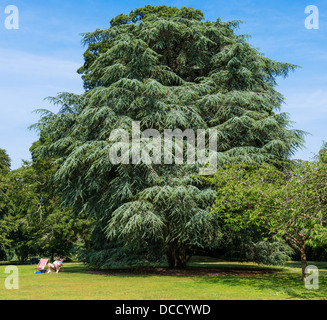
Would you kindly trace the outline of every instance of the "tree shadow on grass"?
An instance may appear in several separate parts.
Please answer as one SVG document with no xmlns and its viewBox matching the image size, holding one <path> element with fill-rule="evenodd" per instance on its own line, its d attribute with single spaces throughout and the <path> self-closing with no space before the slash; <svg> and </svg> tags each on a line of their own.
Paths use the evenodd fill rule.
<svg viewBox="0 0 327 320">
<path fill-rule="evenodd" d="M 204 283 L 210 286 L 221 285 L 233 287 L 239 287 L 243 291 L 249 290 L 258 292 L 258 299 L 269 296 L 272 299 L 303 299 L 307 300 L 318 299 L 327 299 L 327 269 L 320 269 L 326 266 L 326 264 L 319 265 L 319 289 L 307 289 L 301 279 L 301 271 L 295 272 L 291 269 L 260 267 L 253 265 L 227 264 L 219 264 L 219 268 L 225 273 L 221 275 L 188 275 L 186 274 L 177 276 L 183 276 L 192 277 L 195 283 L 203 284 Z M 65 267 L 65 273 L 78 274 L 91 274 L 91 270 L 87 265 L 79 264 L 70 264 Z M 263 274 L 233 274 L 232 271 L 237 269 L 246 270 L 279 270 L 280 272 L 274 273 L 274 272 Z M 112 275 L 109 271 L 107 275 L 119 277 L 142 277 L 165 276 L 162 274 L 133 274 L 133 271 L 129 274 L 124 273 Z M 200 269 L 205 268 L 217 268 L 218 264 L 214 265 L 206 265 L 196 266 Z M 293 263 L 286 266 L 299 268 L 299 263 Z M 99 275 L 106 273 L 104 272 L 94 272 Z"/>
<path fill-rule="evenodd" d="M 289 299 L 303 299 L 307 300 L 318 299 L 327 299 L 326 281 L 327 277 L 327 272 L 322 270 L 319 274 L 319 289 L 307 289 L 301 279 L 301 275 L 298 273 L 285 272 L 260 275 L 256 276 L 227 276 L 209 277 L 197 278 L 197 281 L 202 283 L 204 282 L 209 285 L 226 285 L 232 287 L 239 287 L 244 289 L 249 288 L 252 292 L 253 288 L 258 294 L 258 300 L 262 294 L 262 296 L 267 296 L 267 292 L 271 292 L 272 300 L 276 295 L 276 299 L 282 297 L 286 300 Z"/>
<path fill-rule="evenodd" d="M 87 272 L 88 268 L 88 266 L 84 264 L 80 263 L 68 263 L 64 265 L 63 269 L 64 270 L 60 272 L 69 273 L 81 273 L 85 274 Z"/>
</svg>

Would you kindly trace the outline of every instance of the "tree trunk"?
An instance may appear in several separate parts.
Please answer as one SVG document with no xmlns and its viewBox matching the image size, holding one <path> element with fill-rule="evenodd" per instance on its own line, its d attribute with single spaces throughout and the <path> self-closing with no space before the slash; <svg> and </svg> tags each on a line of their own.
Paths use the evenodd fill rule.
<svg viewBox="0 0 327 320">
<path fill-rule="evenodd" d="M 303 245 L 300 249 L 300 253 L 302 269 L 302 281 L 305 281 L 308 275 L 307 271 L 306 273 L 307 261 L 305 249 L 305 246 Z"/>
<path fill-rule="evenodd" d="M 187 262 L 186 247 L 180 244 L 176 243 L 172 243 L 169 247 L 166 252 L 169 268 L 186 268 L 187 266 Z"/>
<path fill-rule="evenodd" d="M 24 264 L 28 256 L 24 250 L 25 249 L 21 248 L 17 251 L 19 252 L 16 252 L 18 258 L 19 264 L 22 264 L 20 265 Z"/>
<path fill-rule="evenodd" d="M 172 249 L 168 249 L 166 253 L 167 257 L 168 263 L 169 268 L 171 269 L 175 267 L 175 254 L 173 250 Z"/>
<path fill-rule="evenodd" d="M 292 239 L 288 236 L 287 236 L 284 238 L 288 244 L 295 252 L 300 253 L 301 262 L 302 274 L 302 281 L 306 281 L 306 279 L 308 275 L 308 273 L 306 273 L 307 263 L 306 251 L 305 244 L 305 237 L 302 237 L 302 240 L 303 241 L 294 239 L 294 236 Z"/>
</svg>

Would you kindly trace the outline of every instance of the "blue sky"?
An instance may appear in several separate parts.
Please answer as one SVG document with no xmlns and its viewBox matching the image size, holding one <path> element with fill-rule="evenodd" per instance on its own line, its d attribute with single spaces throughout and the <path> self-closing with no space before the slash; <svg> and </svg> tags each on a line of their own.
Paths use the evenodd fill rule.
<svg viewBox="0 0 327 320">
<path fill-rule="evenodd" d="M 83 63 L 84 48 L 80 45 L 81 33 L 108 27 L 110 19 L 121 13 L 128 13 L 136 8 L 149 4 L 153 5 L 188 6 L 203 10 L 206 20 L 215 20 L 219 17 L 223 20 L 243 20 L 239 33 L 251 35 L 250 42 L 268 57 L 274 60 L 293 63 L 302 67 L 285 79 L 279 79 L 277 90 L 284 95 L 286 102 L 281 111 L 289 112 L 294 123 L 293 127 L 312 133 L 306 137 L 306 148 L 297 152 L 295 158 L 310 160 L 327 138 L 326 120 L 327 116 L 327 0 L 306 0 L 286 1 L 276 0 L 259 0 L 251 1 L 221 0 L 139 1 L 83 0 L 49 1 L 1 0 L 0 8 L 0 148 L 6 149 L 12 160 L 12 169 L 19 168 L 23 159 L 30 160 L 29 146 L 37 139 L 37 134 L 26 129 L 38 120 L 38 115 L 32 112 L 38 108 L 56 109 L 43 99 L 49 96 L 54 96 L 59 92 L 65 91 L 79 93 L 83 93 L 82 82 L 76 71 Z M 316 5 L 319 10 L 319 30 L 307 30 L 303 24 L 307 15 L 303 12 L 308 5 Z M 19 10 L 19 30 L 7 30 L 3 24 L 7 16 L 4 12 L 7 5 L 16 5 Z"/>
</svg>

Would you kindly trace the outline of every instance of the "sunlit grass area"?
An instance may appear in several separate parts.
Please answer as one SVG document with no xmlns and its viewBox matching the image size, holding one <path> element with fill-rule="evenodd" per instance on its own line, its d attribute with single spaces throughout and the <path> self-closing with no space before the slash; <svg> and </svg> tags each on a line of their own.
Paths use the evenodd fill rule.
<svg viewBox="0 0 327 320">
<path fill-rule="evenodd" d="M 19 288 L 9 290 L 5 288 L 5 279 L 9 276 L 5 272 L 5 266 L 0 266 L 0 300 L 10 299 L 39 300 L 66 299 L 70 300 L 81 299 L 88 299 L 97 300 L 108 299 L 128 300 L 132 299 L 181 300 L 191 299 L 208 300 L 245 300 L 262 299 L 267 300 L 288 299 L 327 299 L 327 293 L 326 287 L 327 281 L 327 263 L 315 262 L 309 262 L 319 268 L 319 289 L 306 289 L 301 279 L 300 263 L 290 262 L 286 266 L 277 268 L 281 272 L 276 273 L 255 275 L 190 276 L 152 276 L 127 275 L 113 276 L 93 274 L 88 273 L 88 267 L 80 263 L 65 263 L 65 272 L 45 274 L 34 274 L 34 265 L 26 265 L 18 266 L 19 278 Z M 191 262 L 190 266 L 223 268 L 227 270 L 233 268 L 251 269 L 260 267 L 251 263 L 245 263 L 229 262 L 202 258 Z M 271 266 L 265 267 L 259 266 L 263 268 L 276 268 Z"/>
</svg>

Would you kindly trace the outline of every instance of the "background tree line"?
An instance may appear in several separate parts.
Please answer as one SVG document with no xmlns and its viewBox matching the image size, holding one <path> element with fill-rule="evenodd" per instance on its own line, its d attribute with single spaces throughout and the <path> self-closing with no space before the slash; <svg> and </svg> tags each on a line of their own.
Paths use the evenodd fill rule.
<svg viewBox="0 0 327 320">
<path fill-rule="evenodd" d="M 0 255 L 0 261 L 16 260 L 20 263 L 25 263 L 30 257 L 48 257 L 52 260 L 56 254 L 68 259 L 76 256 L 79 247 L 88 247 L 90 230 L 92 222 L 84 217 L 74 217 L 72 210 L 61 206 L 61 195 L 55 192 L 52 177 L 55 168 L 50 161 L 39 161 L 35 159 L 31 162 L 24 161 L 22 166 L 15 170 L 10 170 L 10 159 L 5 150 L 0 149 Z M 36 142 L 31 149 L 35 148 Z"/>
</svg>

